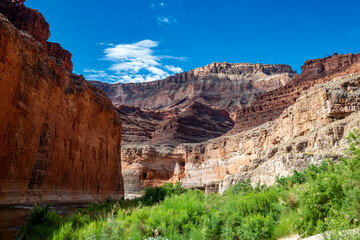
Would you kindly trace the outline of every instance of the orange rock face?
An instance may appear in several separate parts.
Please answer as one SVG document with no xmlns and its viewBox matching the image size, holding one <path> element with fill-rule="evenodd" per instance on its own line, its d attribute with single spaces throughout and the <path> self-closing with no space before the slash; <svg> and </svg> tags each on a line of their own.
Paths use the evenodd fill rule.
<svg viewBox="0 0 360 240">
<path fill-rule="evenodd" d="M 48 42 L 46 43 L 46 47 L 48 55 L 52 56 L 64 62 L 65 67 L 68 71 L 72 72 L 73 68 L 73 64 L 71 60 L 72 54 L 68 51 L 62 48 L 60 44 L 56 43 Z"/>
<path fill-rule="evenodd" d="M 0 14 L 0 168 L 0 204 L 36 203 L 41 202 L 78 202 L 103 201 L 109 196 L 117 200 L 123 196 L 123 184 L 121 172 L 121 121 L 111 102 L 101 91 L 89 84 L 80 76 L 75 75 L 65 70 L 63 62 L 49 56 L 45 47 L 35 40 L 42 42 L 47 39 L 48 35 L 46 28 L 38 27 L 43 25 L 43 20 L 36 20 L 39 14 L 20 5 L 16 11 L 32 13 L 27 18 L 34 20 L 33 28 L 27 28 L 27 33 L 20 31 L 16 27 L 23 28 L 32 22 L 12 24 L 4 15 Z M 51 45 L 50 50 L 56 45 Z"/>
</svg>

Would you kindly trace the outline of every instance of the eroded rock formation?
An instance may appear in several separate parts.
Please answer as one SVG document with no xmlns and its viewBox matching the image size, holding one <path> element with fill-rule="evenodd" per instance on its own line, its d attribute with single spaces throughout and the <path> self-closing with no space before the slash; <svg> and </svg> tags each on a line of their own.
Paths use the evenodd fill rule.
<svg viewBox="0 0 360 240">
<path fill-rule="evenodd" d="M 72 72 L 73 65 L 71 59 L 72 56 L 71 53 L 61 47 L 61 45 L 57 43 L 52 43 L 47 41 L 50 36 L 50 27 L 41 13 L 36 10 L 31 9 L 22 4 L 26 1 L 22 0 L 20 1 L 18 0 L 0 0 L 0 13 L 6 16 L 11 23 L 18 29 L 26 32 L 36 39 L 35 40 L 42 44 L 47 51 L 48 55 L 54 57 L 59 61 L 63 62 L 65 67 L 68 71 Z"/>
<path fill-rule="evenodd" d="M 345 146 L 343 138 L 355 127 L 359 127 L 358 115 L 359 107 L 358 75 L 350 75 L 360 73 L 360 54 L 339 55 L 335 54 L 331 57 L 306 61 L 301 74 L 296 76 L 287 65 L 265 65 L 216 63 L 159 81 L 140 84 L 123 84 L 112 85 L 96 83 L 109 95 L 114 103 L 131 104 L 139 107 L 121 105 L 122 109 L 136 109 L 136 114 L 130 114 L 131 118 L 137 124 L 126 123 L 128 139 L 122 150 L 124 168 L 125 188 L 128 193 L 135 193 L 145 186 L 159 185 L 167 181 L 181 181 L 184 186 L 191 188 L 201 188 L 207 191 L 222 191 L 235 181 L 251 179 L 253 183 L 272 184 L 276 175 L 289 175 L 293 169 L 302 170 L 310 163 L 318 163 L 326 157 L 338 159 L 343 150 L 340 146 Z M 200 131 L 205 123 L 209 123 L 209 129 L 218 129 L 213 125 L 216 113 L 205 109 L 224 111 L 230 125 L 217 136 L 212 136 L 204 131 Z M 201 114 L 197 114 L 189 107 L 194 103 L 199 106 Z M 141 143 L 133 141 L 134 137 L 142 136 Z M 182 111 L 188 120 L 183 122 Z M 194 137 L 184 137 L 184 133 Z M 119 113 L 125 117 L 129 114 Z M 144 132 L 144 126 L 148 127 Z M 185 98 L 181 96 L 192 96 Z"/>
<path fill-rule="evenodd" d="M 182 107 L 187 106 L 196 101 L 207 105 L 218 106 L 225 110 L 244 106 L 252 102 L 254 95 L 276 89 L 283 86 L 293 78 L 297 74 L 287 65 L 269 65 L 241 63 L 237 64 L 225 63 L 213 63 L 203 67 L 169 77 L 163 80 L 143 83 L 111 84 L 96 82 L 91 83 L 103 90 L 109 97 L 115 106 L 119 104 L 138 107 L 144 109 L 153 110 L 157 110 L 175 107 Z"/>
<path fill-rule="evenodd" d="M 0 18 L 0 131 L 0 204 L 17 204 L 47 202 L 77 202 L 104 201 L 108 196 L 119 200 L 123 195 L 123 184 L 121 172 L 121 121 L 111 102 L 102 92 L 85 81 L 82 77 L 65 70 L 64 62 L 58 59 L 70 57 L 67 53 L 60 49 L 59 45 L 47 43 L 50 47 L 44 45 L 49 35 L 48 26 L 41 14 L 20 4 L 14 4 L 8 1 L 1 1 L 0 6 Z M 49 49 L 52 55 L 61 54 L 55 58 L 49 55 Z"/>
<path fill-rule="evenodd" d="M 331 57 L 306 61 L 302 69 L 302 74 L 296 77 L 285 85 L 272 91 L 256 96 L 256 101 L 252 104 L 242 109 L 237 110 L 236 115 L 236 125 L 232 131 L 232 133 L 238 132 L 247 129 L 258 126 L 266 122 L 274 120 L 287 108 L 295 103 L 296 99 L 306 90 L 317 84 L 327 82 L 337 73 L 344 74 L 343 72 L 354 64 L 360 62 L 360 54 L 353 55 L 355 54 L 339 55 L 335 54 Z"/>
</svg>

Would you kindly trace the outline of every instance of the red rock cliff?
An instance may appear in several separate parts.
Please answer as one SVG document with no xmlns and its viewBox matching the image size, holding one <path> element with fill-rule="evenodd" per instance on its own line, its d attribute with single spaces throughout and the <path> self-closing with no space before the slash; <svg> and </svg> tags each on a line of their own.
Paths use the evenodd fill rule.
<svg viewBox="0 0 360 240">
<path fill-rule="evenodd" d="M 18 6 L 1 2 L 1 13 L 6 6 L 12 9 L 7 15 L 10 21 L 5 16 L 0 14 L 0 171 L 0 204 L 10 204 L 48 202 L 77 202 L 104 201 L 108 196 L 119 200 L 123 195 L 123 184 L 121 172 L 121 121 L 111 102 L 101 91 L 89 84 L 80 76 L 75 75 L 65 70 L 63 62 L 49 56 L 46 48 L 42 45 L 47 38 L 49 33 L 41 14 L 22 5 Z M 18 30 L 26 30 L 30 35 Z"/>
<path fill-rule="evenodd" d="M 337 73 L 341 74 L 356 63 L 360 63 L 360 54 L 350 54 L 338 55 L 335 53 L 335 55 L 320 59 L 307 60 L 302 67 L 302 73 L 286 84 L 286 85 L 272 91 L 256 95 L 256 101 L 249 106 L 241 109 L 237 111 L 235 120 L 236 124 L 230 134 L 243 131 L 244 130 L 258 126 L 266 122 L 274 120 L 287 108 L 295 103 L 296 99 L 306 90 L 317 84 L 326 82 L 332 79 L 333 76 Z"/>
<path fill-rule="evenodd" d="M 71 72 L 73 68 L 73 65 L 71 59 L 72 56 L 70 52 L 62 48 L 60 44 L 56 43 L 46 42 L 50 36 L 49 24 L 46 21 L 42 14 L 36 10 L 31 9 L 24 6 L 23 4 L 26 0 L 10 0 L 0 0 L 0 13 L 6 16 L 11 23 L 18 29 L 26 32 L 36 39 L 35 40 L 42 44 L 47 51 L 48 55 L 54 57 L 59 60 L 63 62 L 66 69 Z"/>
</svg>

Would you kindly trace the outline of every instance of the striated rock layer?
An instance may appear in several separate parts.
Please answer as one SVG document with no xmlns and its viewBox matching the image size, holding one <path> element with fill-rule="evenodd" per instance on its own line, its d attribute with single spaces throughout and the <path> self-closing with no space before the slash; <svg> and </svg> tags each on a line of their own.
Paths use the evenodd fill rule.
<svg viewBox="0 0 360 240">
<path fill-rule="evenodd" d="M 360 54 L 337 55 L 336 52 L 333 56 L 321 59 L 309 60 L 305 62 L 304 66 L 302 66 L 302 74 L 296 77 L 285 85 L 272 91 L 256 96 L 256 101 L 252 104 L 242 109 L 237 110 L 236 115 L 236 125 L 232 131 L 234 133 L 260 125 L 266 122 L 274 120 L 288 107 L 294 104 L 296 100 L 304 91 L 317 84 L 326 82 L 337 73 L 343 74 L 341 73 L 354 64 L 360 62 Z"/>
<path fill-rule="evenodd" d="M 175 156 L 172 152 L 175 147 L 183 143 L 198 143 L 222 136 L 231 130 L 234 125 L 235 109 L 243 108 L 252 103 L 256 94 L 268 92 L 283 86 L 290 81 L 297 74 L 287 65 L 253 64 L 241 63 L 237 64 L 223 63 L 214 63 L 203 67 L 172 76 L 164 80 L 138 84 L 109 84 L 97 82 L 91 83 L 106 92 L 115 105 L 123 120 L 123 137 L 124 141 L 123 150 L 123 170 L 126 192 L 135 193 L 142 189 L 142 186 L 152 186 L 161 184 L 172 179 L 181 179 L 184 174 L 185 159 Z"/>
<path fill-rule="evenodd" d="M 201 103 L 220 107 L 224 110 L 232 110 L 238 107 L 244 106 L 252 102 L 254 94 L 270 91 L 283 86 L 293 78 L 297 74 L 287 65 L 280 65 L 240 63 L 236 64 L 226 63 L 213 63 L 203 67 L 169 77 L 163 80 L 143 83 L 114 84 L 110 84 L 98 82 L 91 83 L 103 90 L 109 97 L 115 106 L 119 104 L 138 107 L 143 109 L 154 110 L 164 109 L 174 107 L 182 107 L 187 106 L 196 101 Z"/>
<path fill-rule="evenodd" d="M 22 204 L 46 202 L 78 202 L 103 201 L 109 196 L 117 200 L 123 196 L 123 184 L 121 172 L 121 121 L 111 102 L 101 91 L 89 84 L 80 76 L 75 75 L 65 69 L 64 61 L 49 56 L 47 47 L 43 45 L 48 37 L 48 27 L 41 14 L 22 5 L 15 4 L 5 1 L 1 1 L 1 12 L 6 12 L 10 20 L 0 13 L 0 169 L 0 204 Z M 6 7 L 13 9 L 7 12 Z"/>
<path fill-rule="evenodd" d="M 231 126 L 219 137 L 210 137 L 196 141 L 192 138 L 182 138 L 185 141 L 175 141 L 181 138 L 172 128 L 167 128 L 166 117 L 173 123 L 181 122 L 181 114 L 176 113 L 175 107 L 168 107 L 163 110 L 146 110 L 137 108 L 137 114 L 131 116 L 137 121 L 137 132 L 129 130 L 135 125 L 129 124 L 125 127 L 135 135 L 139 135 L 144 125 L 150 126 L 147 137 L 140 143 L 133 142 L 130 137 L 123 147 L 122 153 L 124 169 L 123 173 L 126 184 L 125 188 L 128 193 L 135 193 L 145 186 L 159 185 L 167 181 L 181 181 L 184 186 L 191 188 L 204 188 L 207 192 L 216 191 L 222 191 L 238 180 L 252 179 L 252 183 L 273 184 L 276 175 L 286 175 L 291 173 L 293 169 L 302 170 L 310 163 L 319 163 L 324 157 L 339 158 L 343 149 L 338 146 L 345 146 L 343 139 L 352 128 L 359 126 L 358 118 L 359 106 L 358 75 L 350 75 L 360 73 L 360 54 L 339 55 L 321 59 L 307 61 L 303 67 L 303 73 L 274 90 L 262 93 L 254 94 L 254 99 L 244 106 L 235 109 L 234 112 L 224 109 L 232 118 L 234 125 L 230 131 Z M 183 124 L 193 129 L 200 129 L 205 122 L 199 117 L 207 114 L 202 113 Z M 195 136 L 206 136 L 205 132 L 198 132 L 193 134 L 186 128 L 183 132 Z M 190 116 L 195 113 L 187 109 L 188 105 L 177 108 L 180 113 L 182 108 Z M 218 109 L 217 106 L 204 104 L 200 109 Z M 147 117 L 149 112 L 154 116 L 158 114 L 163 115 L 155 120 Z M 196 124 L 196 120 L 200 120 L 200 124 Z M 217 129 L 212 125 L 209 129 Z"/>
<path fill-rule="evenodd" d="M 176 149 L 177 155 L 181 152 L 191 156 L 185 166 L 185 177 L 182 181 L 184 185 L 191 187 L 196 186 L 212 185 L 212 181 L 218 180 L 222 185 L 223 179 L 227 180 L 227 184 L 235 179 L 240 179 L 244 180 L 251 179 L 253 184 L 273 184 L 276 175 L 289 175 L 293 169 L 302 170 L 310 163 L 318 163 L 326 157 L 337 159 L 341 156 L 346 145 L 344 139 L 352 129 L 360 127 L 360 74 L 351 74 L 333 79 L 329 82 L 315 86 L 302 94 L 295 103 L 284 111 L 279 118 L 252 129 L 234 135 L 212 140 L 201 145 L 186 146 Z M 203 153 L 198 153 L 197 148 L 203 148 Z M 196 162 L 195 156 L 202 160 Z"/>
</svg>

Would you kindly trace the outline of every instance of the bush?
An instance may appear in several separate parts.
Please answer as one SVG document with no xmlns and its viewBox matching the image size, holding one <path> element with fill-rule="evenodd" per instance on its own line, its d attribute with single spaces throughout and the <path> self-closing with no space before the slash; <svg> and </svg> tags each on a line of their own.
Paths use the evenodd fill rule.
<svg viewBox="0 0 360 240">
<path fill-rule="evenodd" d="M 142 203 L 146 205 L 151 205 L 155 203 L 158 203 L 164 200 L 166 196 L 177 195 L 186 192 L 186 189 L 181 187 L 181 183 L 180 182 L 176 182 L 176 184 L 170 183 L 165 183 L 162 185 L 163 186 L 150 188 L 150 187 L 144 189 L 144 195 L 141 199 Z"/>
<path fill-rule="evenodd" d="M 340 231 L 359 228 L 360 210 L 360 132 L 355 132 L 349 135 L 350 146 L 347 152 L 347 156 L 338 163 L 326 160 L 319 166 L 310 165 L 305 171 L 301 172 L 294 171 L 293 176 L 277 178 L 277 185 L 270 187 L 258 186 L 253 189 L 249 181 L 237 183 L 223 195 L 215 194 L 205 195 L 200 190 L 184 190 L 179 183 L 174 185 L 169 183 L 157 188 L 146 188 L 143 197 L 135 200 L 109 201 L 102 204 L 93 204 L 69 217 L 61 218 L 54 213 L 50 212 L 48 207 L 38 207 L 33 210 L 27 223 L 20 232 L 34 239 L 45 238 L 54 239 L 276 239 L 296 233 L 304 235 L 311 235 L 334 230 L 331 234 L 331 239 L 340 239 L 345 236 L 349 239 L 358 239 L 359 232 Z"/>
<path fill-rule="evenodd" d="M 41 239 L 47 236 L 51 236 L 53 232 L 61 226 L 62 221 L 61 217 L 54 212 L 49 211 L 50 205 L 40 206 L 42 205 L 36 205 L 31 211 L 28 220 L 24 226 L 20 229 L 16 237 L 19 239 Z"/>
</svg>

